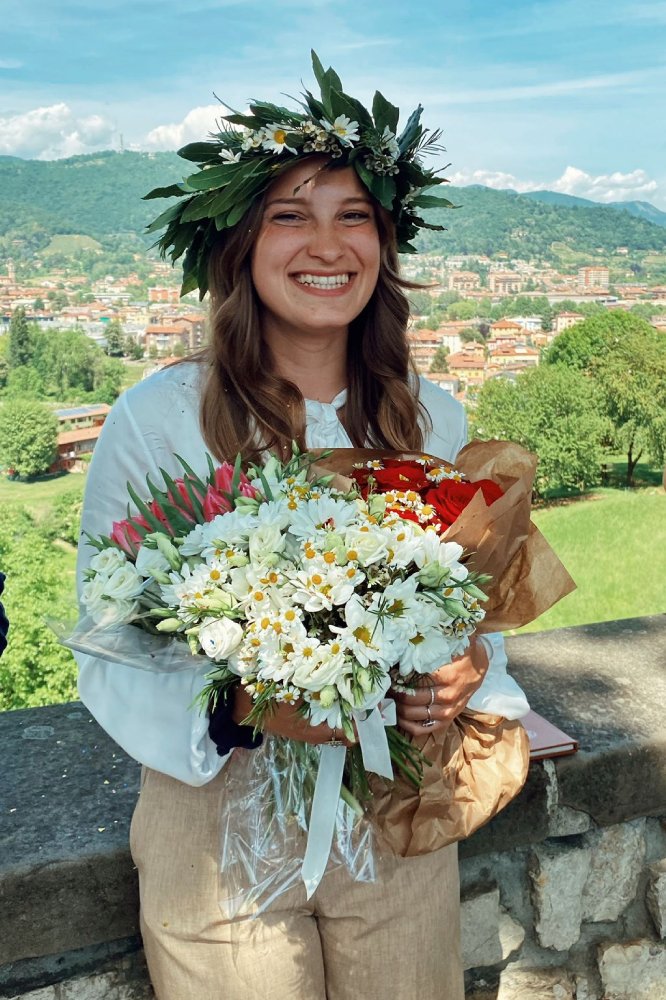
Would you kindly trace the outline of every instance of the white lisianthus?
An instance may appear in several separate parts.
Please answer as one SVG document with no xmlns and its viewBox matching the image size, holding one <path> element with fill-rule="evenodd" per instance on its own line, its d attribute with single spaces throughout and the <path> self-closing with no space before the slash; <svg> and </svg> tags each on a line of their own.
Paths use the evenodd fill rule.
<svg viewBox="0 0 666 1000">
<path fill-rule="evenodd" d="M 110 576 L 104 582 L 105 595 L 112 601 L 124 601 L 131 600 L 139 596 L 145 585 L 135 566 L 129 563 L 125 563 L 112 572 Z"/>
<path fill-rule="evenodd" d="M 96 621 L 98 621 L 98 616 L 102 613 L 106 603 L 105 598 L 105 576 L 98 574 L 83 585 L 81 592 L 81 600 L 91 616 Z"/>
<path fill-rule="evenodd" d="M 110 600 L 107 596 L 107 589 L 108 579 L 102 575 L 98 575 L 85 583 L 81 592 L 81 599 L 89 614 L 98 625 L 109 628 L 127 622 L 134 616 L 137 606 L 135 600 Z"/>
<path fill-rule="evenodd" d="M 127 558 L 124 552 L 114 547 L 108 547 L 97 553 L 90 561 L 90 568 L 97 574 L 110 574 L 116 569 L 123 565 L 127 564 Z"/>
<path fill-rule="evenodd" d="M 138 573 L 143 577 L 154 577 L 156 573 L 162 576 L 170 572 L 171 568 L 169 563 L 165 556 L 157 549 L 148 548 L 144 543 L 139 550 L 136 560 L 135 566 Z"/>
<path fill-rule="evenodd" d="M 362 566 L 366 567 L 387 558 L 389 537 L 386 532 L 373 525 L 365 525 L 360 527 L 353 526 L 345 532 L 345 542 L 347 550 L 356 553 L 354 559 Z"/>
<path fill-rule="evenodd" d="M 294 683 L 307 690 L 314 692 L 321 691 L 326 687 L 333 686 L 344 667 L 344 650 L 341 644 L 336 641 L 329 644 L 323 644 L 318 647 L 316 658 L 306 658 L 298 662 L 293 671 L 292 679 Z"/>
<path fill-rule="evenodd" d="M 95 616 L 95 621 L 105 628 L 110 628 L 130 622 L 135 616 L 137 608 L 137 601 L 125 600 L 115 601 L 109 600 L 104 603 L 104 608 Z"/>
<path fill-rule="evenodd" d="M 279 524 L 268 521 L 256 526 L 249 538 L 249 555 L 250 561 L 255 567 L 276 565 L 285 546 L 286 536 L 281 532 Z"/>
<path fill-rule="evenodd" d="M 199 634 L 199 641 L 203 650 L 211 659 L 218 661 L 226 659 L 237 649 L 243 638 L 243 629 L 239 623 L 227 618 L 216 619 L 208 618 L 203 621 Z"/>
</svg>

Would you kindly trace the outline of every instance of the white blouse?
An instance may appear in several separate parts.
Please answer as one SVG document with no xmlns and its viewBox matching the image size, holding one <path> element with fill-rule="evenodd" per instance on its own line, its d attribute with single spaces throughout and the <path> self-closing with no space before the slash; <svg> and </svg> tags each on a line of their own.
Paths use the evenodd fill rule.
<svg viewBox="0 0 666 1000">
<path fill-rule="evenodd" d="M 110 533 L 112 522 L 127 517 L 127 482 L 131 483 L 140 496 L 146 495 L 145 476 L 161 484 L 160 467 L 174 477 L 183 473 L 175 455 L 182 455 L 198 474 L 207 475 L 206 448 L 199 425 L 200 367 L 193 362 L 166 368 L 122 394 L 107 417 L 94 452 L 87 479 L 81 529 L 93 536 Z M 214 778 L 228 758 L 219 756 L 208 734 L 208 718 L 193 705 L 211 667 L 206 661 L 189 671 L 156 673 L 78 653 L 80 697 L 97 721 L 128 754 L 143 764 L 191 785 L 202 785 Z M 517 719 L 529 711 L 525 695 L 507 672 L 502 636 L 498 634 L 483 637 L 491 663 L 483 683 L 468 702 L 470 708 Z M 441 388 L 421 378 L 420 395 L 432 422 L 432 431 L 426 436 L 425 451 L 451 461 L 466 441 L 466 416 L 463 407 Z M 306 399 L 306 440 L 309 447 L 350 447 L 352 443 L 336 413 L 347 397 L 345 389 L 329 404 Z M 94 550 L 82 540 L 79 549 L 77 572 L 79 586 Z"/>
</svg>

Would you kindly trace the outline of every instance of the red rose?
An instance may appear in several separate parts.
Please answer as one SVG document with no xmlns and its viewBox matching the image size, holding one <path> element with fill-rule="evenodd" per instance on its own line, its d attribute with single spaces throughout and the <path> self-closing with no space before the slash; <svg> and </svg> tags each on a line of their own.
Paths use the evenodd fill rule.
<svg viewBox="0 0 666 1000">
<path fill-rule="evenodd" d="M 374 492 L 385 493 L 391 491 L 398 491 L 402 492 L 413 491 L 418 493 L 429 485 L 424 469 L 420 464 L 403 462 L 387 459 L 384 463 L 384 469 L 354 469 L 351 477 L 359 484 L 363 497 L 367 496 L 367 484 L 370 477 L 375 480 Z"/>
<path fill-rule="evenodd" d="M 445 528 L 453 524 L 478 491 L 481 490 L 488 507 L 502 496 L 503 492 L 497 484 L 490 480 L 486 479 L 474 482 L 457 481 L 450 479 L 444 479 L 437 487 L 430 490 L 425 494 L 424 501 L 433 507 Z"/>
</svg>

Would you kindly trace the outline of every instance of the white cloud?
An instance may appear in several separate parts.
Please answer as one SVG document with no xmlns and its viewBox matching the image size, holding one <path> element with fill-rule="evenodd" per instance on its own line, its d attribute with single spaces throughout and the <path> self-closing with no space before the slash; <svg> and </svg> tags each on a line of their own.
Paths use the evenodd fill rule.
<svg viewBox="0 0 666 1000">
<path fill-rule="evenodd" d="M 225 113 L 225 109 L 219 104 L 193 108 L 181 122 L 157 126 L 149 132 L 143 144 L 144 148 L 160 150 L 176 149 L 190 142 L 204 140 L 210 131 L 216 131 L 216 121 Z"/>
<path fill-rule="evenodd" d="M 545 189 L 568 194 L 604 203 L 631 200 L 656 200 L 658 195 L 658 183 L 649 177 L 645 170 L 639 169 L 626 173 L 618 171 L 609 174 L 593 175 L 573 166 L 567 166 L 562 175 L 554 180 L 542 181 L 522 180 L 509 173 L 484 170 L 466 171 L 459 171 L 450 176 L 451 182 L 456 185 L 478 184 L 497 189 L 511 189 L 521 192 Z"/>
<path fill-rule="evenodd" d="M 569 165 L 560 178 L 554 182 L 552 190 L 588 198 L 595 201 L 605 202 L 644 199 L 654 195 L 658 189 L 657 182 L 649 177 L 643 169 L 637 169 L 628 173 L 616 172 L 594 176 Z"/>
<path fill-rule="evenodd" d="M 53 159 L 75 155 L 113 146 L 114 124 L 100 115 L 77 116 L 67 104 L 63 102 L 44 107 L 39 107 L 22 114 L 0 117 L 0 154 L 13 155 L 29 158 Z"/>
</svg>

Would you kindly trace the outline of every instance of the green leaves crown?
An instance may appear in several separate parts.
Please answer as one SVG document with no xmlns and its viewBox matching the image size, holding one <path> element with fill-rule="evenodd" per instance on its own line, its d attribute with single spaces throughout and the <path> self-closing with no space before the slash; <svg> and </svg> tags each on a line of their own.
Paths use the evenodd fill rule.
<svg viewBox="0 0 666 1000">
<path fill-rule="evenodd" d="M 440 130 L 430 131 L 421 125 L 422 106 L 418 106 L 409 117 L 403 131 L 398 135 L 399 109 L 376 91 L 370 113 L 359 101 L 344 92 L 339 78 L 332 68 L 324 69 L 316 53 L 312 51 L 313 71 L 320 90 L 319 99 L 305 89 L 297 112 L 268 102 L 252 101 L 249 114 L 232 113 L 221 117 L 209 141 L 190 143 L 177 152 L 180 157 L 197 165 L 197 170 L 180 183 L 154 189 L 145 198 L 179 198 L 147 227 L 147 232 L 164 231 L 156 243 L 163 257 L 169 256 L 174 263 L 183 256 L 183 280 L 181 296 L 197 288 L 202 299 L 208 288 L 208 260 L 218 232 L 239 222 L 253 203 L 280 174 L 291 167 L 295 158 L 323 152 L 331 157 L 328 167 L 352 166 L 369 192 L 393 216 L 400 252 L 416 252 L 411 242 L 419 228 L 442 229 L 423 220 L 418 211 L 432 207 L 454 207 L 449 200 L 422 193 L 426 189 L 447 181 L 423 165 L 422 155 L 441 151 Z"/>
</svg>

